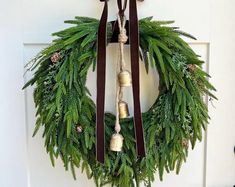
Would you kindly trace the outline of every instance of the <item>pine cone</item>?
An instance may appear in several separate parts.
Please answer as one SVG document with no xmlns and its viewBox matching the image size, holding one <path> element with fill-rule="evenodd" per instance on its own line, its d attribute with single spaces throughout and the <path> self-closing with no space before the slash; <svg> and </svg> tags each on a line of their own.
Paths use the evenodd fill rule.
<svg viewBox="0 0 235 187">
<path fill-rule="evenodd" d="M 50 59 L 51 59 L 51 62 L 56 63 L 61 59 L 60 53 L 57 52 L 53 54 Z"/>
<path fill-rule="evenodd" d="M 188 64 L 187 66 L 188 70 L 192 73 L 196 70 L 196 65 L 194 64 Z"/>
<path fill-rule="evenodd" d="M 83 129 L 82 127 L 78 125 L 76 128 L 77 132 L 80 133 L 84 130 Z"/>
<path fill-rule="evenodd" d="M 187 149 L 189 147 L 189 143 L 187 139 L 184 139 L 182 142 L 182 146 Z"/>
</svg>

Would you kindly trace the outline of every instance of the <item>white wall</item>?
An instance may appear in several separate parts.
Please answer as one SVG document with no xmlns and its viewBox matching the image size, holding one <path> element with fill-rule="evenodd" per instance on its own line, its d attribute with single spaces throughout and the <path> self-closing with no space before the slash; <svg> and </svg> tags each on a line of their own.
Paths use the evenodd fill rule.
<svg viewBox="0 0 235 187">
<path fill-rule="evenodd" d="M 210 66 L 209 70 L 211 75 L 213 76 L 212 81 L 216 86 L 218 90 L 217 95 L 220 101 L 216 102 L 216 109 L 209 104 L 209 109 L 212 120 L 211 119 L 211 124 L 208 130 L 207 163 L 207 187 L 229 187 L 235 184 L 235 155 L 233 151 L 235 144 L 235 114 L 234 110 L 235 102 L 234 98 L 235 94 L 235 77 L 233 65 L 235 62 L 234 54 L 235 48 L 235 0 L 218 1 L 211 1 L 211 15 L 212 15 L 210 27 L 210 38 L 211 44 L 210 49 Z"/>
<path fill-rule="evenodd" d="M 24 82 L 22 77 L 23 71 L 23 60 L 21 30 L 21 26 L 22 22 L 21 17 L 21 5 L 19 1 L 9 0 L 8 2 L 0 1 L 0 187 L 11 187 L 19 185 L 21 187 L 27 186 L 27 164 L 26 141 L 25 115 L 24 100 L 24 93 L 21 89 Z"/>
<path fill-rule="evenodd" d="M 86 179 L 85 175 L 79 173 L 78 180 L 74 182 L 69 172 L 65 172 L 60 161 L 56 164 L 56 168 L 52 168 L 48 157 L 43 147 L 43 141 L 40 135 L 35 138 L 31 138 L 34 122 L 34 105 L 32 99 L 32 88 L 24 92 L 20 90 L 25 80 L 29 78 L 30 74 L 23 78 L 23 65 L 51 41 L 50 33 L 64 28 L 63 20 L 71 19 L 76 15 L 87 16 L 99 18 L 102 10 L 102 5 L 99 1 L 89 0 L 84 1 L 74 0 L 61 1 L 49 0 L 10 0 L 6 1 L 0 0 L 0 106 L 0 187 L 57 187 L 94 186 L 93 182 Z M 169 0 L 146 0 L 138 5 L 140 18 L 152 15 L 157 19 L 176 20 L 176 25 L 197 37 L 199 41 L 191 43 L 192 47 L 201 54 L 203 59 L 207 61 L 206 68 L 212 76 L 212 81 L 218 90 L 219 101 L 214 103 L 216 109 L 209 104 L 209 109 L 212 119 L 204 142 L 198 145 L 195 150 L 191 152 L 187 163 L 183 167 L 179 177 L 172 174 L 165 176 L 165 181 L 160 183 L 157 177 L 154 186 L 165 187 L 227 187 L 235 185 L 235 159 L 233 151 L 235 144 L 235 127 L 233 107 L 235 103 L 233 98 L 235 90 L 234 84 L 235 78 L 233 71 L 235 44 L 235 13 L 235 0 L 179 0 L 175 1 Z M 141 85 L 143 98 L 147 98 L 145 90 L 151 85 L 158 85 L 157 80 L 146 76 L 142 71 L 142 81 Z M 110 20 L 115 19 L 116 9 L 115 1 L 110 1 Z M 149 99 L 142 100 L 143 109 L 147 109 L 156 96 L 152 95 Z M 110 46 L 108 59 L 115 63 L 115 46 Z M 95 85 L 91 83 L 95 76 L 91 72 L 89 86 L 94 94 Z M 114 92 L 109 92 L 105 95 L 111 96 L 111 101 L 106 103 L 111 103 Z M 107 110 L 113 110 L 113 105 L 107 104 Z M 115 79 L 109 73 L 110 80 Z M 112 83 L 108 83 L 108 87 L 112 88 Z M 125 95 L 130 100 L 131 95 Z M 115 67 L 109 65 L 110 70 Z"/>
</svg>

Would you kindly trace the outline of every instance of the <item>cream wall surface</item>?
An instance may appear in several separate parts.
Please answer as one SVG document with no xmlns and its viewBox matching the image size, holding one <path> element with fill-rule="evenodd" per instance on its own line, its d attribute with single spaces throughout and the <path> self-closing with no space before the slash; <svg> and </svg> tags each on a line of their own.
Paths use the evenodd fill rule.
<svg viewBox="0 0 235 187">
<path fill-rule="evenodd" d="M 22 91 L 21 89 L 25 81 L 31 77 L 30 73 L 23 77 L 24 65 L 35 56 L 37 52 L 48 45 L 52 39 L 50 33 L 69 26 L 64 24 L 62 20 L 71 19 L 76 15 L 100 18 L 102 8 L 102 2 L 91 0 L 69 0 L 65 1 L 47 0 L 10 0 L 6 1 L 0 0 L 0 103 L 0 187 L 73 187 L 82 186 L 93 187 L 94 183 L 78 170 L 78 181 L 73 181 L 71 174 L 64 171 L 62 162 L 58 160 L 54 169 L 51 165 L 49 158 L 45 151 L 43 140 L 40 133 L 33 139 L 31 135 L 34 127 L 35 117 L 35 110 L 32 96 L 33 88 Z M 169 0 L 146 0 L 142 3 L 138 3 L 139 13 L 139 18 L 150 16 L 162 20 L 176 20 L 175 25 L 197 37 L 199 41 L 188 41 L 206 63 L 204 68 L 213 76 L 211 80 L 218 90 L 217 94 L 219 101 L 214 101 L 215 109 L 209 101 L 208 106 L 212 120 L 202 142 L 196 146 L 195 151 L 190 151 L 188 161 L 183 166 L 179 177 L 173 173 L 165 175 L 164 182 L 160 182 L 157 176 L 153 186 L 164 187 L 230 187 L 235 185 L 235 157 L 233 150 L 235 143 L 234 97 L 235 93 L 235 76 L 233 67 L 235 46 L 235 0 L 179 0 L 175 1 Z M 117 59 L 116 53 L 117 45 L 109 45 L 108 50 L 108 77 L 106 97 L 106 110 L 114 112 L 114 105 L 115 91 L 113 87 L 114 78 L 114 65 Z M 147 110 L 157 96 L 152 90 L 148 92 L 150 87 L 157 91 L 158 80 L 153 77 L 156 72 L 152 70 L 148 76 L 141 70 L 141 101 L 143 110 Z M 117 10 L 116 1 L 112 0 L 109 4 L 109 20 L 115 19 Z M 90 72 L 88 81 L 88 85 L 91 90 L 93 98 L 95 98 L 95 73 Z M 131 103 L 131 89 L 124 95 Z M 127 59 L 130 54 L 126 54 Z"/>
</svg>

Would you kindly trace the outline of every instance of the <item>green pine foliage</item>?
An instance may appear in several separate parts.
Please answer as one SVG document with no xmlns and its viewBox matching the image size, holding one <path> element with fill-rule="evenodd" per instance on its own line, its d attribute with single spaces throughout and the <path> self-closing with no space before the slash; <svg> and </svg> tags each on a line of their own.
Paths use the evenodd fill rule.
<svg viewBox="0 0 235 187">
<path fill-rule="evenodd" d="M 140 19 L 140 57 L 145 64 L 146 72 L 151 68 L 156 68 L 160 76 L 159 97 L 149 110 L 142 114 L 143 118 L 147 156 L 141 159 L 136 157 L 134 127 L 132 118 L 121 120 L 122 134 L 125 139 L 122 153 L 116 153 L 109 150 L 109 142 L 114 130 L 115 116 L 109 113 L 105 114 L 106 132 L 106 153 L 104 165 L 97 163 L 95 155 L 95 103 L 91 100 L 89 91 L 86 85 L 87 72 L 90 67 L 96 68 L 96 46 L 99 21 L 92 18 L 78 17 L 74 20 L 65 21 L 75 26 L 53 34 L 56 38 L 50 46 L 42 51 L 34 60 L 30 70 L 35 70 L 34 77 L 23 87 L 25 88 L 31 85 L 36 85 L 34 92 L 34 99 L 37 109 L 37 119 L 33 137 L 41 127 L 45 141 L 45 147 L 54 166 L 54 160 L 60 157 L 66 170 L 70 170 L 76 179 L 75 168 L 82 168 L 89 178 L 93 178 L 98 187 L 108 184 L 120 187 L 139 186 L 141 182 L 150 187 L 155 178 L 156 171 L 162 181 L 164 172 L 176 171 L 178 174 L 182 163 L 186 161 L 188 149 L 187 143 L 191 142 L 192 149 L 196 142 L 202 140 L 202 134 L 209 119 L 207 107 L 203 101 L 205 95 L 216 98 L 211 92 L 216 90 L 208 81 L 209 75 L 201 69 L 202 62 L 185 41 L 179 36 L 194 37 L 173 27 L 167 26 L 172 21 L 154 21 L 150 18 Z M 61 57 L 57 63 L 52 63 L 50 58 L 55 52 L 59 52 Z M 108 43 L 112 34 L 111 23 L 108 23 Z M 81 126 L 83 130 L 80 134 L 76 130 L 77 125 Z M 190 71 L 188 64 L 196 66 L 194 70 Z"/>
</svg>

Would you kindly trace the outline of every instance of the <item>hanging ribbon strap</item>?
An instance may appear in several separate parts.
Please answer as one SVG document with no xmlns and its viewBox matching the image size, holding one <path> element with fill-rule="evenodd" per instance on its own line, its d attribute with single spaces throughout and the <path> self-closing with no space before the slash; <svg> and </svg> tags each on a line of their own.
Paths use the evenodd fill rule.
<svg viewBox="0 0 235 187">
<path fill-rule="evenodd" d="M 130 0 L 129 3 L 129 20 L 130 40 L 131 60 L 132 80 L 133 91 L 134 109 L 134 122 L 135 128 L 136 144 L 138 156 L 143 157 L 146 155 L 145 151 L 144 134 L 143 129 L 141 112 L 140 103 L 140 95 L 139 74 L 139 33 L 138 22 L 137 9 L 136 0 Z"/>
<path fill-rule="evenodd" d="M 103 2 L 104 2 L 104 7 L 99 26 L 98 31 L 98 36 L 97 57 L 97 90 L 96 111 L 96 155 L 97 161 L 101 162 L 99 163 L 104 163 L 105 147 L 105 127 L 104 116 L 105 96 L 105 81 L 106 75 L 105 77 L 106 63 L 106 33 L 107 25 L 108 9 L 108 5 L 107 0 L 99 0 Z"/>
</svg>

